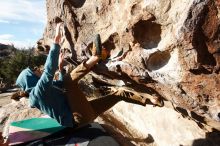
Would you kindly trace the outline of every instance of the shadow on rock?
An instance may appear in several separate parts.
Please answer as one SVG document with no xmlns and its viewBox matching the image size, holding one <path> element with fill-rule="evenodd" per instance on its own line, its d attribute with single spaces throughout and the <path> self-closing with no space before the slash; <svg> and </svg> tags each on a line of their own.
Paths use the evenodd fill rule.
<svg viewBox="0 0 220 146">
<path fill-rule="evenodd" d="M 220 142 L 220 131 L 215 130 L 212 132 L 210 132 L 206 134 L 206 138 L 202 139 L 198 139 L 194 140 L 192 146 L 219 146 Z"/>
</svg>

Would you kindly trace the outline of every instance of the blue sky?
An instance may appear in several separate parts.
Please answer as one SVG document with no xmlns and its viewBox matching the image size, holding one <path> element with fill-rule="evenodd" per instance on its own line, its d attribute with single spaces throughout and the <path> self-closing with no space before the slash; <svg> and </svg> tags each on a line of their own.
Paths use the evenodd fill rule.
<svg viewBox="0 0 220 146">
<path fill-rule="evenodd" d="M 9 44 L 13 44 L 17 47 L 27 47 L 34 46 L 37 40 L 43 36 L 43 32 L 46 24 L 46 4 L 45 0 L 0 0 L 0 43 Z"/>
</svg>

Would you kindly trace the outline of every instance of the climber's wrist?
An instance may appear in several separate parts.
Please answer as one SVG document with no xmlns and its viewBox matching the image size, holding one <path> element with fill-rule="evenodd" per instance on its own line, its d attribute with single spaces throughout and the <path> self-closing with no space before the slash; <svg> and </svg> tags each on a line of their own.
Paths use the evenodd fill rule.
<svg viewBox="0 0 220 146">
<path fill-rule="evenodd" d="M 64 70 L 63 66 L 62 68 L 59 67 L 58 71 L 62 73 Z"/>
</svg>

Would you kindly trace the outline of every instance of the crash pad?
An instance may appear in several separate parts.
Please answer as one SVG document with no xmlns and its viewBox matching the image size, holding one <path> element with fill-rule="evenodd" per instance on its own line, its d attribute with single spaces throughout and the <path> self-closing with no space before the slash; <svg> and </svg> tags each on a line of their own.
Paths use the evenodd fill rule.
<svg viewBox="0 0 220 146">
<path fill-rule="evenodd" d="M 65 128 L 65 127 L 60 125 L 57 121 L 51 118 L 47 118 L 41 117 L 39 118 L 33 118 L 19 121 L 13 122 L 10 124 L 9 131 L 9 145 L 14 145 L 31 141 L 42 138 L 57 132 Z"/>
<path fill-rule="evenodd" d="M 77 146 L 119 146 L 119 145 L 115 140 L 113 137 L 111 137 L 99 123 L 95 122 L 88 124 L 80 128 L 72 128 L 61 126 L 58 122 L 51 118 L 46 117 L 43 117 L 39 118 L 33 118 L 20 121 L 13 122 L 10 124 L 9 131 L 9 145 L 23 145 L 30 146 L 43 145 L 41 146 L 48 145 L 56 145 Z"/>
</svg>

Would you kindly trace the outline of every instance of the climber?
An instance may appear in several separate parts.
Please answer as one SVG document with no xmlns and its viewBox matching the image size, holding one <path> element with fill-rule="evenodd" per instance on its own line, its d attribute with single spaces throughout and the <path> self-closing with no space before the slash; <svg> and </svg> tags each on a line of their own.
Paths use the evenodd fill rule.
<svg viewBox="0 0 220 146">
<path fill-rule="evenodd" d="M 133 98 L 134 94 L 125 94 L 126 91 L 122 88 L 118 88 L 116 92 L 111 92 L 105 96 L 101 98 L 96 99 L 88 101 L 83 93 L 79 88 L 78 81 L 90 71 L 93 66 L 99 62 L 102 57 L 102 50 L 100 36 L 96 35 L 92 50 L 92 56 L 86 61 L 77 66 L 71 73 L 64 76 L 64 71 L 63 67 L 64 61 L 64 56 L 61 50 L 62 42 L 63 38 L 64 27 L 63 23 L 57 23 L 56 31 L 53 45 L 52 45 L 50 50 L 43 70 L 37 68 L 33 69 L 27 68 L 22 71 L 18 77 L 16 81 L 16 85 L 20 87 L 26 93 L 29 98 L 30 103 L 31 107 L 35 107 L 56 120 L 62 125 L 68 127 L 80 127 L 94 120 L 98 116 L 110 108 L 115 104 L 121 100 L 128 98 L 135 99 L 140 102 L 143 102 L 143 98 L 137 95 Z M 53 82 L 54 74 L 58 67 L 59 73 L 59 80 Z M 155 104 L 160 105 L 157 99 L 155 99 Z M 24 93 L 21 95 L 25 95 Z"/>
</svg>

